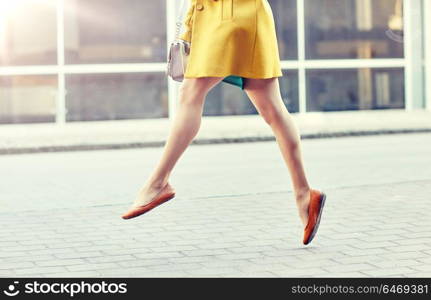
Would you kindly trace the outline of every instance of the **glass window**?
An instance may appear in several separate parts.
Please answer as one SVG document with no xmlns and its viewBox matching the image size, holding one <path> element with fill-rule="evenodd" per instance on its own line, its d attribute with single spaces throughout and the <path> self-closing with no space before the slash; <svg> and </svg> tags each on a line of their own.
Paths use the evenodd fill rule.
<svg viewBox="0 0 431 300">
<path fill-rule="evenodd" d="M 329 111 L 350 110 L 373 109 L 404 108 L 404 73 L 403 69 L 374 69 L 365 68 L 361 69 L 313 70 L 307 71 L 307 111 Z"/>
<path fill-rule="evenodd" d="M 66 75 L 66 87 L 67 121 L 74 121 L 130 119 L 168 117 L 168 94 L 166 77 L 162 74 L 158 73 L 120 73 L 118 74 L 78 74 Z"/>
<path fill-rule="evenodd" d="M 0 123 L 19 123 L 42 122 L 53 122 L 55 119 L 57 87 L 57 76 L 41 76 L 0 76 Z"/>
<path fill-rule="evenodd" d="M 65 11 L 65 55 L 67 64 L 84 63 L 121 63 L 144 62 L 166 62 L 166 1 L 119 0 L 67 0 Z"/>
<path fill-rule="evenodd" d="M 220 82 L 217 86 L 211 89 L 207 96 L 205 101 L 203 114 L 204 116 L 225 115 L 241 115 L 254 114 L 256 111 L 251 103 L 248 98 L 245 92 L 238 87 L 224 82 Z"/>
<path fill-rule="evenodd" d="M 273 14 L 275 21 L 280 55 L 280 59 L 284 60 L 288 60 L 297 59 L 298 55 L 297 38 L 297 0 L 268 0 L 272 9 Z"/>
<path fill-rule="evenodd" d="M 282 97 L 288 111 L 292 113 L 299 112 L 299 97 L 298 72 L 293 70 L 283 70 L 283 77 L 279 81 Z"/>
<path fill-rule="evenodd" d="M 306 57 L 310 59 L 367 58 L 403 58 L 403 29 L 402 0 L 305 0 Z"/>
<path fill-rule="evenodd" d="M 56 48 L 56 0 L 0 0 L 0 66 L 21 65 L 39 65 L 56 64 L 57 59 Z"/>
<path fill-rule="evenodd" d="M 217 115 L 238 115 L 257 114 L 257 111 L 245 92 L 245 91 L 233 85 L 221 82 L 208 93 L 204 107 L 204 116 Z M 290 112 L 298 112 L 298 78 L 297 71 L 292 71 L 284 71 L 284 76 L 279 78 L 279 82 L 283 101 Z"/>
</svg>

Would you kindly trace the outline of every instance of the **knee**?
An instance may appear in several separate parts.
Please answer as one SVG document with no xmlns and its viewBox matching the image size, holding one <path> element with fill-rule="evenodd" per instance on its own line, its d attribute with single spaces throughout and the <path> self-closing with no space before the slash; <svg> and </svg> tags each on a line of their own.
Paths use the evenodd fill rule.
<svg viewBox="0 0 431 300">
<path fill-rule="evenodd" d="M 192 105 L 202 104 L 205 97 L 205 93 L 203 89 L 198 85 L 193 83 L 188 83 L 186 84 L 182 84 L 179 88 L 179 104 Z"/>
<path fill-rule="evenodd" d="M 284 112 L 282 107 L 279 107 L 273 104 L 265 104 L 267 105 L 263 105 L 260 109 L 260 113 L 263 118 L 268 125 L 278 124 L 282 121 Z"/>
</svg>

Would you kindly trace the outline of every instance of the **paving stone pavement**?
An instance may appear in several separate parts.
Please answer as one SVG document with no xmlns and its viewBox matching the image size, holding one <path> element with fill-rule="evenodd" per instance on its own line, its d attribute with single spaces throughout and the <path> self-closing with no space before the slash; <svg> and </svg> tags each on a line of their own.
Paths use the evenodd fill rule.
<svg viewBox="0 0 431 300">
<path fill-rule="evenodd" d="M 303 142 L 308 167 L 316 161 L 336 157 L 347 169 L 328 168 L 326 173 L 309 167 L 310 173 L 326 174 L 331 184 L 316 180 L 316 185 L 323 188 L 328 197 L 318 234 L 310 245 L 302 246 L 302 231 L 291 191 L 275 189 L 282 171 L 275 171 L 270 179 L 256 174 L 255 165 L 248 160 L 238 161 L 242 181 L 247 179 L 248 184 L 235 193 L 221 188 L 199 197 L 185 192 L 144 216 L 126 221 L 119 216 L 130 205 L 123 199 L 120 203 L 109 198 L 104 205 L 99 201 L 86 203 L 75 200 L 79 205 L 63 203 L 57 207 L 54 201 L 60 190 L 68 192 L 64 185 L 50 187 L 52 182 L 62 183 L 61 173 L 65 170 L 58 169 L 40 190 L 30 183 L 28 192 L 25 185 L 19 185 L 13 171 L 9 169 L 11 175 L 2 188 L 6 189 L 6 195 L 11 195 L 13 188 L 17 195 L 14 201 L 36 194 L 40 198 L 45 190 L 49 204 L 41 208 L 29 206 L 25 208 L 13 205 L 3 198 L 1 203 L 8 204 L 12 211 L 0 210 L 0 277 L 7 277 L 240 277 L 429 277 L 431 273 L 431 201 L 431 176 L 422 169 L 430 170 L 430 162 L 422 148 L 430 146 L 428 134 L 381 137 L 367 137 Z M 234 152 L 231 145 L 192 146 L 188 153 L 202 156 L 189 155 L 183 160 L 198 161 L 213 151 L 226 156 L 226 164 L 230 163 L 227 152 L 246 154 L 251 147 L 263 156 L 276 153 L 275 143 L 240 144 Z M 11 160 L 16 165 L 23 164 L 30 169 L 39 164 L 57 164 L 60 153 L 2 157 L 1 163 Z M 375 155 L 387 145 L 387 156 L 374 160 L 375 168 L 361 169 L 361 165 L 354 162 L 355 151 L 367 150 Z M 139 156 L 135 149 L 122 152 L 100 153 L 100 160 L 116 167 L 114 159 L 106 161 L 107 156 L 124 155 L 135 165 Z M 238 179 L 236 172 L 212 179 L 212 185 L 227 186 Z M 80 163 L 85 172 L 104 178 L 100 169 Z M 267 190 L 251 189 L 260 185 L 260 180 L 265 183 L 275 181 Z M 381 183 L 373 179 L 376 174 L 392 176 Z M 195 172 L 208 168 L 218 171 L 221 166 L 205 164 Z M 344 173 L 345 182 L 338 182 L 337 171 Z M 349 144 L 353 152 L 341 154 Z M 422 160 L 423 169 L 416 167 L 417 160 Z M 73 203 L 74 193 L 66 199 Z M 411 166 L 419 171 L 413 176 Z M 94 194 L 103 192 L 98 186 Z M 107 186 L 106 193 L 115 192 Z M 397 160 L 399 164 L 394 164 L 390 157 Z M 197 191 L 202 186 L 193 186 Z"/>
</svg>

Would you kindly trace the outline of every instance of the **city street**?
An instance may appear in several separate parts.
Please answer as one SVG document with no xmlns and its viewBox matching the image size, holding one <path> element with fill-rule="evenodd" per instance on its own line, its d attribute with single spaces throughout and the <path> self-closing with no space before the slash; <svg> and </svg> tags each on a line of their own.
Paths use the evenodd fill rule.
<svg viewBox="0 0 431 300">
<path fill-rule="evenodd" d="M 302 147 L 306 170 L 311 187 L 325 191 L 327 198 L 319 231 L 309 246 L 302 245 L 302 226 L 296 209 L 289 173 L 275 142 L 193 145 L 188 148 L 173 171 L 170 182 L 176 190 L 175 198 L 145 215 L 131 220 L 124 220 L 119 217 L 125 212 L 160 156 L 162 148 L 153 148 L 0 155 L 0 277 L 7 277 L 237 277 L 427 277 L 431 274 L 431 133 L 312 139 L 303 140 Z"/>
</svg>

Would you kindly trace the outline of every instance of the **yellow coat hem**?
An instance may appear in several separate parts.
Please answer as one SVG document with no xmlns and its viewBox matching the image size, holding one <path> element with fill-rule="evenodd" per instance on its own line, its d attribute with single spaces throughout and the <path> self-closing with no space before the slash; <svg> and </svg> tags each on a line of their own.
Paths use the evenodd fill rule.
<svg viewBox="0 0 431 300">
<path fill-rule="evenodd" d="M 263 75 L 244 72 L 237 73 L 233 72 L 228 72 L 226 73 L 221 73 L 223 74 L 218 73 L 214 73 L 196 74 L 188 74 L 186 73 L 184 77 L 187 78 L 192 78 L 213 77 L 219 77 L 223 78 L 229 76 L 236 76 L 245 78 L 260 79 L 265 79 L 277 77 L 281 77 L 283 76 L 282 72 L 274 74 L 267 74 Z"/>
</svg>

